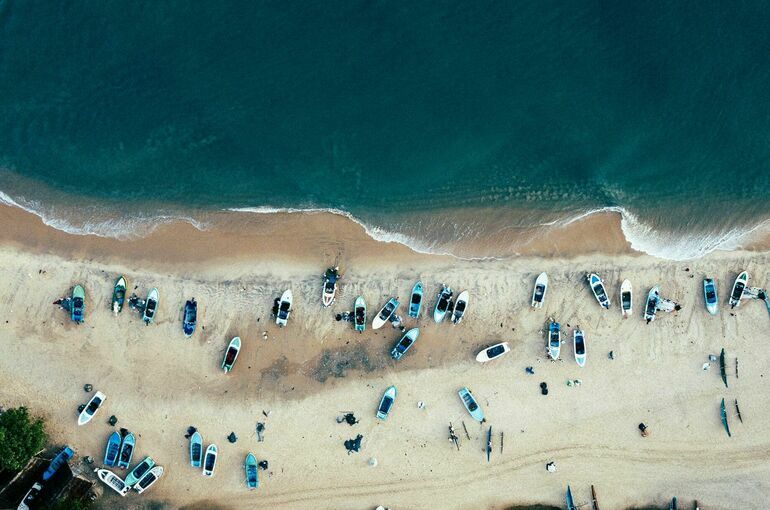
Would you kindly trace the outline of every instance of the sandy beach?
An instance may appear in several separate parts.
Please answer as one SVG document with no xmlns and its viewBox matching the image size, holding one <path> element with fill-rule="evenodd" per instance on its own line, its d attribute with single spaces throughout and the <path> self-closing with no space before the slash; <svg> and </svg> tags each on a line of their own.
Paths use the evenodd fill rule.
<svg viewBox="0 0 770 510">
<path fill-rule="evenodd" d="M 765 344 L 770 319 L 762 302 L 748 300 L 731 314 L 725 303 L 735 275 L 744 268 L 752 274 L 752 285 L 767 286 L 769 253 L 761 251 L 716 252 L 694 262 L 671 262 L 631 252 L 611 229 L 606 253 L 591 245 L 573 254 L 544 239 L 537 249 L 557 254 L 546 259 L 527 254 L 510 259 L 474 261 L 415 253 L 397 244 L 376 243 L 342 220 L 299 215 L 242 236 L 237 228 L 199 231 L 188 225 L 166 226 L 144 240 L 122 241 L 58 233 L 27 213 L 0 206 L 0 353 L 0 405 L 24 405 L 45 418 L 52 443 L 73 445 L 79 457 L 102 458 L 111 414 L 139 437 L 135 461 L 148 454 L 167 469 L 163 478 L 147 494 L 116 498 L 104 491 L 103 508 L 134 508 L 153 500 L 186 509 L 274 508 L 367 509 L 381 505 L 393 509 L 500 509 L 527 502 L 561 505 L 568 483 L 578 504 L 589 501 L 591 483 L 596 487 L 602 510 L 697 499 L 703 509 L 761 508 L 770 493 L 770 407 L 765 372 L 770 360 Z M 350 309 L 357 294 L 365 296 L 371 316 L 391 295 L 406 300 L 416 279 L 423 280 L 430 308 L 441 283 L 470 292 L 469 312 L 461 325 L 435 324 L 423 309 L 419 340 L 400 362 L 387 355 L 400 334 L 388 325 L 378 331 L 354 332 L 351 324 L 334 321 L 334 314 Z M 108 308 L 113 283 L 121 273 L 141 297 L 153 286 L 161 291 L 157 322 L 146 327 L 131 309 L 115 317 Z M 543 327 L 550 316 L 561 322 L 565 340 L 576 325 L 586 332 L 588 360 L 584 369 L 574 363 L 571 341 L 563 343 L 560 363 L 546 361 Z M 220 449 L 216 476 L 207 480 L 189 466 L 186 430 L 191 424 Z M 684 308 L 646 325 L 642 317 L 643 297 L 654 284 Z M 76 326 L 53 302 L 78 282 L 86 289 L 86 323 Z M 337 260 L 344 274 L 337 301 L 330 310 L 320 307 L 321 272 Z M 88 382 L 108 398 L 91 424 L 76 426 L 77 406 L 89 399 L 82 386 Z M 246 491 L 241 465 L 248 451 L 270 463 L 257 492 Z M 272 300 L 289 287 L 296 301 L 288 326 L 279 330 L 270 319 Z M 601 274 L 614 304 L 606 311 L 598 306 L 583 278 L 588 270 Z M 181 333 L 183 301 L 193 296 L 200 302 L 198 329 L 189 341 Z M 472 389 L 488 419 L 482 428 L 470 418 L 456 394 L 463 385 Z M 702 294 L 702 277 L 717 278 L 721 312 L 714 318 L 705 312 Z M 228 340 L 238 334 L 244 345 L 233 372 L 225 376 L 219 366 Z M 551 282 L 544 309 L 528 307 L 535 276 L 547 270 Z M 616 302 L 620 283 L 628 277 L 634 285 L 634 315 L 623 320 Z M 508 340 L 513 352 L 484 366 L 473 359 L 480 348 Z M 382 392 L 392 384 L 400 392 L 387 422 L 374 417 Z M 732 438 L 724 434 L 718 402 L 740 400 L 743 423 L 728 406 Z M 701 365 L 726 348 L 729 388 L 723 387 L 717 363 L 704 372 Z M 348 456 L 342 442 L 363 434 L 362 451 Z M 483 455 L 488 424 L 495 431 L 491 463 Z M 454 423 L 462 439 L 459 452 L 447 438 L 448 422 Z M 352 427 L 334 420 L 344 411 L 353 411 L 361 422 Z M 257 443 L 255 423 L 266 422 L 265 441 Z M 636 426 L 644 421 L 652 434 L 642 439 Z M 549 395 L 541 396 L 539 383 L 548 382 Z M 546 472 L 548 461 L 557 463 L 557 473 Z M 740 361 L 740 378 L 735 377 L 734 358 Z M 232 431 L 240 438 L 233 445 L 226 438 Z M 590 222 L 579 229 L 602 229 Z"/>
</svg>

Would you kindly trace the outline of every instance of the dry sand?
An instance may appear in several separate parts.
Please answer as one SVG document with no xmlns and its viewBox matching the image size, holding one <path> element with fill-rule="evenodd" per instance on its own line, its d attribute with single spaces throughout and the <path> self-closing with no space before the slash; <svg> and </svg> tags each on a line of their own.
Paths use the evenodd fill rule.
<svg viewBox="0 0 770 510">
<path fill-rule="evenodd" d="M 301 225 L 292 225 L 277 242 L 269 233 L 254 233 L 244 242 L 233 232 L 200 232 L 180 225 L 140 241 L 122 242 L 56 233 L 29 216 L 0 207 L 4 232 L 0 249 L 0 405 L 25 405 L 46 419 L 52 442 L 72 445 L 79 455 L 102 459 L 110 415 L 139 436 L 135 461 L 148 454 L 167 469 L 163 479 L 146 494 L 103 498 L 107 508 L 123 508 L 155 500 L 176 508 L 368 509 L 380 504 L 395 510 L 437 508 L 479 509 L 538 502 L 560 505 L 568 483 L 578 503 L 589 501 L 590 485 L 596 485 L 602 509 L 698 498 L 703 509 L 761 508 L 770 493 L 770 395 L 764 375 L 770 363 L 767 335 L 770 318 L 761 302 L 747 301 L 732 315 L 724 305 L 734 275 L 745 267 L 759 286 L 768 282 L 766 252 L 716 253 L 692 263 L 675 263 L 629 253 L 574 255 L 568 258 L 518 258 L 494 261 L 468 261 L 414 254 L 402 247 L 365 240 L 356 232 L 323 237 L 313 219 L 305 236 L 297 235 Z M 434 324 L 424 309 L 419 340 L 401 361 L 393 362 L 387 354 L 400 334 L 389 326 L 357 335 L 349 324 L 334 321 L 334 313 L 351 308 L 356 294 L 365 296 L 371 314 L 392 294 L 406 300 L 416 278 L 424 282 L 430 308 L 441 282 L 471 293 L 470 309 L 462 325 Z M 146 327 L 131 309 L 116 317 L 109 310 L 112 283 L 122 273 L 140 295 L 157 286 L 161 299 L 156 323 Z M 561 363 L 545 360 L 543 326 L 551 315 L 561 322 L 566 338 L 577 324 L 586 332 L 588 362 L 582 370 L 574 363 L 571 342 L 563 345 Z M 192 424 L 221 449 L 215 478 L 205 479 L 189 465 L 185 430 Z M 643 293 L 660 283 L 663 295 L 683 303 L 683 311 L 643 324 Z M 87 307 L 85 324 L 75 325 L 51 302 L 77 283 L 85 285 Z M 331 310 L 320 307 L 321 271 L 338 257 L 345 273 L 339 298 Z M 86 401 L 85 382 L 108 395 L 104 406 L 89 425 L 76 426 L 77 406 Z M 246 491 L 241 463 L 249 450 L 271 464 L 257 491 Z M 288 287 L 297 300 L 287 328 L 279 329 L 269 319 L 272 300 Z M 604 312 L 593 299 L 583 277 L 586 271 L 598 271 L 608 284 L 614 307 Z M 705 274 L 718 278 L 721 310 L 715 318 L 705 313 L 700 282 Z M 469 418 L 456 393 L 461 386 L 470 386 L 489 419 L 483 428 Z M 183 301 L 193 296 L 200 302 L 198 331 L 187 341 L 180 330 Z M 633 317 L 623 321 L 616 303 L 619 283 L 629 277 L 636 292 Z M 232 374 L 224 375 L 219 367 L 226 344 L 234 334 L 243 338 L 243 349 Z M 484 367 L 473 360 L 479 349 L 505 339 L 513 352 Z M 551 284 L 543 310 L 528 307 L 534 277 L 547 270 Z M 387 422 L 373 416 L 383 390 L 393 383 L 400 392 Z M 729 390 L 722 385 L 717 364 L 703 372 L 700 365 L 724 346 L 728 354 Z M 728 439 L 720 423 L 719 401 L 740 399 L 743 424 L 727 406 L 733 437 Z M 362 452 L 347 456 L 342 441 L 363 434 Z M 483 453 L 487 424 L 495 431 L 491 463 Z M 361 422 L 353 427 L 334 421 L 342 411 L 354 411 Z M 454 423 L 462 439 L 459 453 L 447 439 L 448 422 Z M 254 429 L 257 421 L 266 421 L 265 442 L 257 442 Z M 641 439 L 636 425 L 644 421 L 652 435 Z M 740 358 L 740 378 L 734 377 L 733 358 Z M 556 474 L 544 470 L 549 460 L 558 463 Z M 539 394 L 542 380 L 549 384 L 549 396 Z M 240 438 L 235 445 L 225 439 L 232 430 Z M 580 378 L 582 385 L 568 388 L 565 381 Z M 184 240 L 194 239 L 197 249 L 184 248 Z M 500 431 L 505 433 L 504 453 L 500 454 Z"/>
</svg>

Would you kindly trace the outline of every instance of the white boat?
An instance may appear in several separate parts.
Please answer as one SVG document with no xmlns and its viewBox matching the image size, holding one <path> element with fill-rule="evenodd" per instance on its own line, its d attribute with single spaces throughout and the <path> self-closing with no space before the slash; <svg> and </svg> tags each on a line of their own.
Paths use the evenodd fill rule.
<svg viewBox="0 0 770 510">
<path fill-rule="evenodd" d="M 91 420 L 102 404 L 106 397 L 104 394 L 99 391 L 97 391 L 92 397 L 83 410 L 80 414 L 78 420 L 78 425 L 83 425 L 87 423 Z"/>
<path fill-rule="evenodd" d="M 610 305 L 610 300 L 605 288 L 604 283 L 598 275 L 593 273 L 587 275 L 587 279 L 590 287 L 597 301 L 602 308 L 609 309 Z"/>
<path fill-rule="evenodd" d="M 586 356 L 586 350 L 585 339 L 584 335 L 582 331 L 578 329 L 573 329 L 573 347 L 575 359 L 577 364 L 581 367 L 585 366 Z"/>
<path fill-rule="evenodd" d="M 233 366 L 237 359 L 239 352 L 241 348 L 241 339 L 238 337 L 234 337 L 230 342 L 226 351 L 222 364 L 222 368 L 226 374 L 232 370 Z"/>
<path fill-rule="evenodd" d="M 42 485 L 36 482 L 25 495 L 24 497 L 17 507 L 17 510 L 30 510 L 30 504 L 37 505 L 37 501 L 39 496 L 42 491 Z"/>
<path fill-rule="evenodd" d="M 703 282 L 704 294 L 704 300 L 706 308 L 709 314 L 713 315 L 717 315 L 718 303 L 717 288 L 715 280 L 711 278 L 705 278 Z"/>
<path fill-rule="evenodd" d="M 156 288 L 153 288 L 149 293 L 145 303 L 145 307 L 143 313 L 143 320 L 146 324 L 150 324 L 156 316 L 159 298 L 159 294 Z"/>
<path fill-rule="evenodd" d="M 467 311 L 469 295 L 467 290 L 460 293 L 457 298 L 452 312 L 451 318 L 451 322 L 456 325 L 460 323 L 464 316 Z"/>
<path fill-rule="evenodd" d="M 620 290 L 620 299 L 621 313 L 624 318 L 630 316 L 632 313 L 632 304 L 633 300 L 632 285 L 630 281 L 626 278 L 621 285 Z"/>
<path fill-rule="evenodd" d="M 385 420 L 387 417 L 391 409 L 397 395 L 397 390 L 395 386 L 391 386 L 387 388 L 382 397 L 379 405 L 377 410 L 376 417 L 381 420 Z"/>
<path fill-rule="evenodd" d="M 433 316 L 436 323 L 441 323 L 444 319 L 449 310 L 451 299 L 453 295 L 452 289 L 450 287 L 442 286 L 442 288 L 438 295 L 434 310 Z"/>
<path fill-rule="evenodd" d="M 286 290 L 281 297 L 277 315 L 276 316 L 276 323 L 280 328 L 286 325 L 291 311 L 292 301 L 293 298 L 291 290 Z"/>
<path fill-rule="evenodd" d="M 324 283 L 322 293 L 322 303 L 324 307 L 328 307 L 332 305 L 335 299 L 338 283 L 340 277 L 339 272 L 339 268 L 335 266 L 332 268 L 328 268 L 324 274 Z"/>
<path fill-rule="evenodd" d="M 657 309 L 658 304 L 660 300 L 659 291 L 659 286 L 654 286 L 649 292 L 645 306 L 644 317 L 648 324 L 649 323 L 655 320 Z"/>
<path fill-rule="evenodd" d="M 502 356 L 510 351 L 510 348 L 508 342 L 503 342 L 491 346 L 479 352 L 476 357 L 476 361 L 483 363 L 496 359 Z"/>
<path fill-rule="evenodd" d="M 560 333 L 560 324 L 552 320 L 549 325 L 548 334 L 548 351 L 549 355 L 552 360 L 558 360 L 560 353 L 561 340 Z"/>
<path fill-rule="evenodd" d="M 137 483 L 132 487 L 140 494 L 147 490 L 163 475 L 164 469 L 162 466 L 154 466 L 153 468 L 143 475 Z"/>
<path fill-rule="evenodd" d="M 748 272 L 744 271 L 737 276 L 735 281 L 730 295 L 729 304 L 732 309 L 739 306 L 748 282 L 749 278 Z"/>
<path fill-rule="evenodd" d="M 399 302 L 395 298 L 391 298 L 386 303 L 380 310 L 373 320 L 372 325 L 372 329 L 376 330 L 382 327 L 390 318 L 395 312 L 399 305 Z"/>
<path fill-rule="evenodd" d="M 210 444 L 207 449 L 204 457 L 203 470 L 203 475 L 209 477 L 213 477 L 216 464 L 218 452 L 215 444 Z"/>
<path fill-rule="evenodd" d="M 129 492 L 130 488 L 120 477 L 111 471 L 106 469 L 94 469 L 99 479 L 123 497 Z"/>
<path fill-rule="evenodd" d="M 542 272 L 536 279 L 532 297 L 531 307 L 536 308 L 541 308 L 543 305 L 547 290 L 548 286 L 548 277 L 546 273 Z"/>
</svg>

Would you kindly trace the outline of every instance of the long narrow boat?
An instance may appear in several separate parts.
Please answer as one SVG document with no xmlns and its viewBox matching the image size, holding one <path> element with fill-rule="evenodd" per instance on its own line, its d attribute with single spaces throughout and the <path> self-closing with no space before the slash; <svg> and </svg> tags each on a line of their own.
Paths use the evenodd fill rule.
<svg viewBox="0 0 770 510">
<path fill-rule="evenodd" d="M 604 283 L 598 275 L 594 273 L 592 273 L 586 276 L 590 287 L 597 301 L 602 308 L 609 309 L 610 305 L 610 300 L 605 288 Z"/>
<path fill-rule="evenodd" d="M 144 492 L 150 488 L 153 484 L 157 482 L 164 472 L 164 467 L 156 465 L 141 477 L 137 483 L 132 487 L 140 494 Z"/>
<path fill-rule="evenodd" d="M 364 332 L 366 325 L 366 314 L 367 310 L 365 301 L 362 296 L 358 296 L 355 301 L 354 306 L 354 329 L 359 332 Z"/>
<path fill-rule="evenodd" d="M 391 352 L 391 357 L 395 360 L 400 359 L 411 347 L 417 339 L 420 332 L 419 328 L 412 328 L 403 335 L 403 336 L 399 341 L 394 347 Z"/>
<path fill-rule="evenodd" d="M 453 293 L 451 288 L 443 285 L 442 288 L 438 295 L 434 310 L 433 316 L 436 323 L 440 323 L 443 321 L 449 310 L 450 301 L 452 297 Z"/>
<path fill-rule="evenodd" d="M 566 493 L 566 506 L 567 510 L 577 510 L 577 508 L 574 503 L 574 500 L 572 495 L 570 486 L 568 485 Z"/>
<path fill-rule="evenodd" d="M 143 313 L 143 320 L 146 324 L 150 324 L 154 319 L 156 315 L 159 301 L 159 294 L 157 289 L 153 287 L 150 291 L 145 302 L 145 307 Z"/>
<path fill-rule="evenodd" d="M 585 367 L 586 357 L 586 347 L 584 333 L 578 329 L 573 329 L 573 347 L 575 359 L 577 364 L 581 367 Z"/>
<path fill-rule="evenodd" d="M 748 283 L 749 277 L 748 272 L 744 271 L 737 276 L 735 281 L 730 295 L 729 304 L 731 308 L 739 307 L 740 302 Z"/>
<path fill-rule="evenodd" d="M 490 425 L 488 429 L 487 439 L 486 452 L 487 462 L 490 462 L 491 453 L 492 449 L 492 426 Z"/>
<path fill-rule="evenodd" d="M 74 452 L 69 446 L 65 446 L 52 460 L 48 467 L 42 476 L 42 480 L 46 481 L 52 477 L 56 473 L 60 467 L 68 462 L 73 456 Z"/>
<path fill-rule="evenodd" d="M 218 454 L 217 446 L 214 444 L 212 444 L 207 447 L 206 452 L 204 457 L 203 470 L 203 476 L 209 477 L 213 477 L 216 465 Z"/>
<path fill-rule="evenodd" d="M 599 508 L 598 501 L 595 489 L 593 483 L 591 486 L 591 494 L 593 506 L 593 510 L 600 510 Z"/>
<path fill-rule="evenodd" d="M 451 322 L 456 325 L 460 323 L 464 317 L 464 316 L 467 311 L 469 296 L 469 294 L 467 290 L 460 293 L 455 301 L 451 316 Z"/>
<path fill-rule="evenodd" d="M 126 496 L 130 489 L 130 486 L 117 475 L 111 471 L 106 469 L 94 469 L 99 479 L 116 492 L 122 496 Z"/>
<path fill-rule="evenodd" d="M 458 395 L 459 395 L 463 404 L 473 419 L 479 422 L 484 422 L 484 414 L 482 410 L 479 406 L 477 402 L 470 391 L 467 387 L 463 387 L 458 391 Z"/>
<path fill-rule="evenodd" d="M 647 323 L 654 321 L 656 316 L 657 308 L 660 299 L 659 292 L 659 286 L 655 286 L 649 291 L 645 306 L 644 317 Z"/>
<path fill-rule="evenodd" d="M 382 327 L 390 318 L 394 314 L 400 304 L 396 298 L 390 298 L 383 306 L 378 313 L 374 318 L 372 324 L 372 329 L 376 330 Z"/>
<path fill-rule="evenodd" d="M 632 283 L 627 279 L 622 282 L 620 290 L 620 303 L 622 316 L 625 318 L 630 316 L 632 314 L 633 300 Z"/>
<path fill-rule="evenodd" d="M 724 398 L 723 397 L 721 401 L 720 408 L 721 420 L 724 428 L 727 433 L 728 437 L 731 437 L 731 434 L 728 423 L 727 418 Z"/>
<path fill-rule="evenodd" d="M 502 342 L 489 347 L 479 352 L 476 357 L 476 361 L 483 363 L 493 360 L 498 358 L 510 351 L 510 348 L 508 342 Z"/>
<path fill-rule="evenodd" d="M 258 465 L 255 457 L 250 451 L 246 457 L 244 465 L 246 484 L 249 490 L 253 490 L 258 488 L 259 483 L 258 476 Z"/>
<path fill-rule="evenodd" d="M 144 458 L 141 462 L 134 467 L 127 476 L 125 482 L 128 487 L 132 487 L 134 485 L 151 469 L 155 466 L 155 461 L 149 456 Z"/>
<path fill-rule="evenodd" d="M 117 467 L 121 469 L 128 469 L 130 465 L 135 447 L 136 441 L 135 435 L 129 432 L 122 440 L 120 450 L 118 457 Z"/>
<path fill-rule="evenodd" d="M 546 273 L 542 272 L 536 279 L 532 297 L 531 306 L 534 308 L 540 308 L 543 306 L 548 286 L 548 277 Z"/>
<path fill-rule="evenodd" d="M 423 286 L 421 281 L 417 281 L 413 287 L 412 292 L 410 297 L 409 316 L 413 318 L 418 318 L 421 308 L 423 297 Z"/>
<path fill-rule="evenodd" d="M 202 437 L 200 433 L 196 431 L 190 438 L 190 463 L 192 467 L 196 468 L 200 468 L 202 464 L 203 451 L 202 446 Z"/>
<path fill-rule="evenodd" d="M 114 314 L 116 315 L 121 312 L 124 304 L 127 286 L 127 282 L 124 276 L 121 275 L 116 281 L 113 291 L 112 300 L 112 309 Z"/>
<path fill-rule="evenodd" d="M 241 346 L 241 339 L 236 336 L 230 342 L 226 351 L 222 364 L 222 368 L 225 373 L 229 373 L 232 369 L 235 362 L 238 356 Z"/>
<path fill-rule="evenodd" d="M 73 289 L 71 299 L 72 299 L 71 310 L 71 320 L 77 323 L 83 322 L 85 309 L 85 293 L 84 288 L 80 285 L 76 285 Z"/>
<path fill-rule="evenodd" d="M 552 360 L 558 360 L 560 353 L 561 340 L 560 331 L 560 324 L 552 320 L 549 325 L 548 336 L 548 354 Z"/>
<path fill-rule="evenodd" d="M 723 347 L 720 354 L 719 363 L 720 361 L 720 374 L 724 384 L 725 384 L 726 388 L 728 387 L 726 369 L 725 350 Z"/>
<path fill-rule="evenodd" d="M 99 391 L 97 391 L 92 397 L 78 417 L 78 425 L 84 425 L 90 421 L 101 406 L 106 397 L 104 394 Z"/>
<path fill-rule="evenodd" d="M 704 296 L 704 300 L 706 308 L 709 314 L 713 315 L 717 314 L 718 303 L 717 288 L 714 279 L 710 278 L 705 278 L 703 281 Z"/>
<path fill-rule="evenodd" d="M 384 421 L 387 417 L 397 396 L 397 390 L 395 386 L 389 386 L 385 391 L 381 399 L 376 415 L 377 418 Z"/>
</svg>

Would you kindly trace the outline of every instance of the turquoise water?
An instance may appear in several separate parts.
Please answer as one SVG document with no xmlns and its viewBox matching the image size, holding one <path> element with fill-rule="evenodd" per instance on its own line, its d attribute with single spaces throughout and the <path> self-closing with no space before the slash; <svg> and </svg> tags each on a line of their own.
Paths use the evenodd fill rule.
<svg viewBox="0 0 770 510">
<path fill-rule="evenodd" d="M 443 2 L 315 1 L 293 2 L 56 2 L 0 0 L 0 195 L 75 230 L 99 224 L 103 234 L 137 212 L 184 216 L 196 210 L 253 207 L 334 208 L 351 213 L 366 224 L 431 245 L 431 236 L 485 235 L 485 219 L 430 218 L 434 210 L 491 208 L 495 231 L 501 225 L 529 226 L 611 206 L 624 211 L 630 233 L 662 246 L 684 239 L 681 249 L 697 253 L 734 237 L 768 218 L 770 134 L 770 14 L 762 1 L 722 4 L 707 2 Z M 72 201 L 80 196 L 90 207 L 78 210 Z"/>
</svg>

